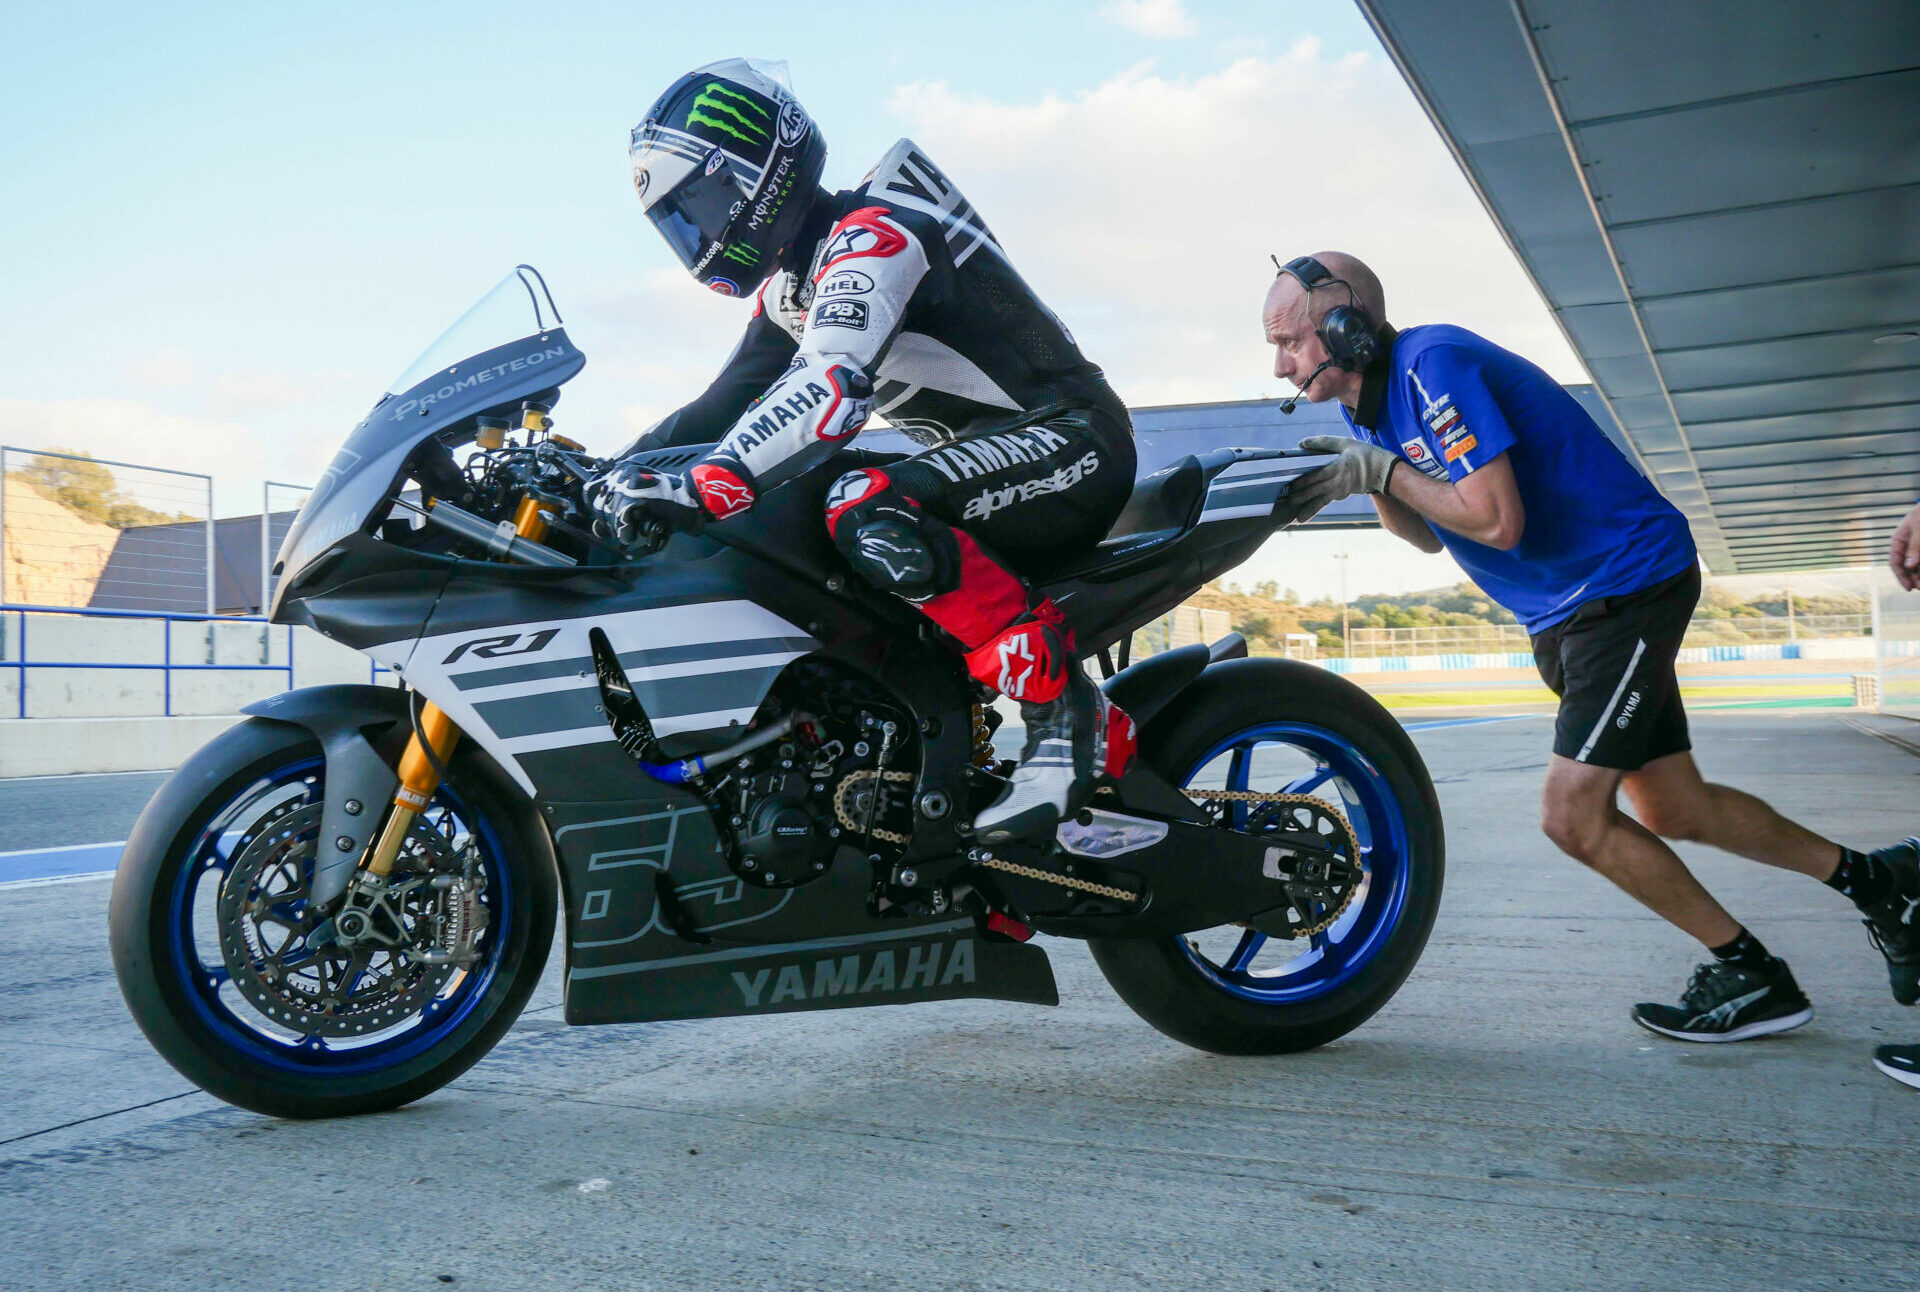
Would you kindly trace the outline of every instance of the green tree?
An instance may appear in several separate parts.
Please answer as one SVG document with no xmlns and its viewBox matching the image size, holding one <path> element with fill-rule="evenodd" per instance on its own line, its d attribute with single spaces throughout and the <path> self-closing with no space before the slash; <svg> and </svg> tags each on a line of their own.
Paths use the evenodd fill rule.
<svg viewBox="0 0 1920 1292">
<path fill-rule="evenodd" d="M 1271 638 L 1274 634 L 1274 624 L 1271 616 L 1262 613 L 1254 612 L 1241 615 L 1233 625 L 1234 630 L 1250 640 Z"/>
</svg>

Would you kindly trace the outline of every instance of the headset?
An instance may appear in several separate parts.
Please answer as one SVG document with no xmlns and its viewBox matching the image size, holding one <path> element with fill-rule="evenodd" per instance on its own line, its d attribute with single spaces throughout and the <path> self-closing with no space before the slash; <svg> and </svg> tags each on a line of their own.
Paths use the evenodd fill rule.
<svg viewBox="0 0 1920 1292">
<path fill-rule="evenodd" d="M 1336 306 L 1327 311 L 1316 331 L 1326 350 L 1332 365 L 1349 372 L 1361 370 L 1381 357 L 1382 345 L 1376 325 L 1365 308 L 1359 305 L 1352 285 L 1345 280 L 1334 277 L 1324 265 L 1312 256 L 1301 256 L 1282 265 L 1273 257 L 1280 273 L 1293 275 L 1309 293 L 1321 285 L 1339 285 L 1349 290 L 1350 304 Z"/>
</svg>

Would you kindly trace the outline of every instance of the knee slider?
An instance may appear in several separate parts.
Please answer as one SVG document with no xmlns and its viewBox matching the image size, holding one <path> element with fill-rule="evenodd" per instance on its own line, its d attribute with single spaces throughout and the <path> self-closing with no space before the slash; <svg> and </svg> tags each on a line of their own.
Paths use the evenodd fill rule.
<svg viewBox="0 0 1920 1292">
<path fill-rule="evenodd" d="M 841 548 L 856 571 L 871 584 L 909 600 L 922 600 L 945 591 L 953 561 L 940 551 L 939 537 L 946 537 L 948 547 L 953 545 L 950 533 L 933 534 L 897 514 L 879 514 L 852 529 Z"/>
<path fill-rule="evenodd" d="M 961 556 L 951 530 L 899 494 L 885 471 L 869 467 L 844 474 L 829 490 L 826 511 L 829 533 L 838 548 L 861 577 L 878 588 L 913 601 L 923 601 L 952 589 Z"/>
</svg>

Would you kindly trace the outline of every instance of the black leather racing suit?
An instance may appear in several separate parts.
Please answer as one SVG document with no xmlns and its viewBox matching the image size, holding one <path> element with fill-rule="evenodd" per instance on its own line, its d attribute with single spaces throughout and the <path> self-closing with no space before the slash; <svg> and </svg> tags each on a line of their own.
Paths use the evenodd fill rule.
<svg viewBox="0 0 1920 1292">
<path fill-rule="evenodd" d="M 1098 775 L 1119 776 L 1134 755 L 1134 725 L 1079 672 L 1071 630 L 1050 600 L 1036 600 L 1016 572 L 1025 563 L 1087 548 L 1104 536 L 1131 493 L 1136 458 L 1127 411 L 1063 326 L 1014 270 L 985 223 L 948 179 L 910 141 L 901 140 L 857 189 L 821 200 L 827 208 L 761 290 L 745 336 L 711 388 L 643 437 L 640 448 L 721 441 L 674 491 L 720 520 L 751 506 L 757 495 L 841 453 L 872 411 L 929 448 L 909 458 L 844 470 L 826 494 L 826 522 L 836 544 L 863 578 L 916 604 L 964 647 L 970 672 L 980 683 L 1021 702 L 1028 726 L 1027 752 L 1007 791 L 975 821 L 986 842 L 1044 828 L 1085 799 Z"/>
</svg>

